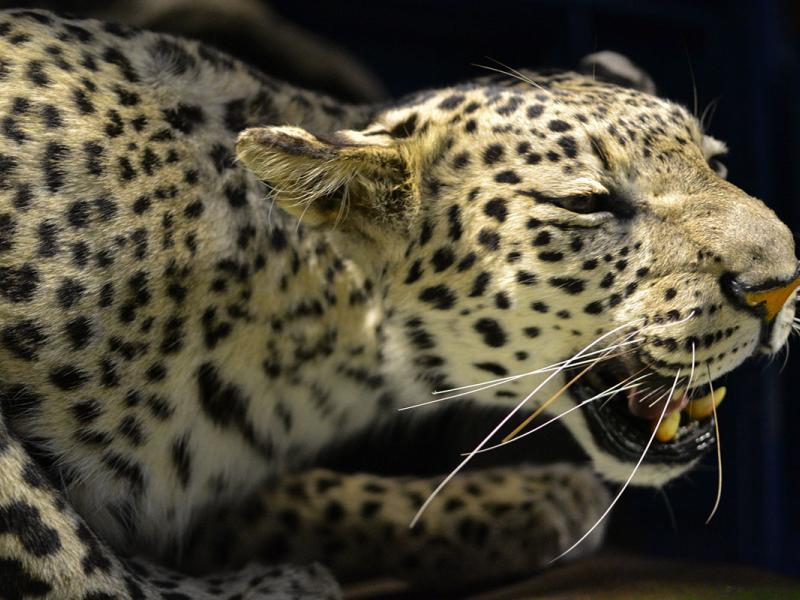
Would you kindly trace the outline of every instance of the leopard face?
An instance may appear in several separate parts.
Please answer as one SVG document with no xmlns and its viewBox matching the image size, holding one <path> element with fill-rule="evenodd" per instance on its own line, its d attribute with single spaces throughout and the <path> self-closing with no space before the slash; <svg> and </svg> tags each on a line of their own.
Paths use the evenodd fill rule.
<svg viewBox="0 0 800 600">
<path fill-rule="evenodd" d="M 236 150 L 243 163 L 272 186 L 275 201 L 306 224 L 326 231 L 343 252 L 365 270 L 386 301 L 387 360 L 409 365 L 408 377 L 442 389 L 494 380 L 496 385 L 468 388 L 469 396 L 479 402 L 506 406 L 523 416 L 571 384 L 545 407 L 545 415 L 559 416 L 607 478 L 624 482 L 659 422 L 659 430 L 637 476 L 637 482 L 659 484 L 685 471 L 714 442 L 712 416 L 707 417 L 710 387 L 749 357 L 777 352 L 786 342 L 793 316 L 797 268 L 792 234 L 770 209 L 721 177 L 716 159 L 725 146 L 704 134 L 698 121 L 682 107 L 646 93 L 596 81 L 575 73 L 550 76 L 524 76 L 525 81 L 486 81 L 419 95 L 377 113 L 365 129 L 321 134 L 287 126 L 252 129 L 241 133 Z M 683 417 L 704 403 L 703 419 Z M 615 385 L 621 392 L 592 400 Z"/>
</svg>

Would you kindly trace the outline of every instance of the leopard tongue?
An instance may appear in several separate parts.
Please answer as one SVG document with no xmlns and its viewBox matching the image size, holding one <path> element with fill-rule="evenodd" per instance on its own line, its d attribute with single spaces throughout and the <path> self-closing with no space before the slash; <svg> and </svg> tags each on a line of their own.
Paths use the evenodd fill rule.
<svg viewBox="0 0 800 600">
<path fill-rule="evenodd" d="M 726 393 L 726 388 L 722 386 L 700 397 L 690 400 L 684 389 L 675 390 L 668 401 L 668 405 L 662 419 L 655 432 L 655 436 L 658 441 L 665 443 L 672 441 L 676 436 L 680 425 L 681 413 L 685 408 L 690 420 L 698 420 L 708 417 L 724 398 Z M 659 422 L 664 406 L 665 399 L 652 400 L 648 397 L 643 397 L 637 389 L 628 390 L 628 409 L 632 415 L 650 421 L 653 428 Z"/>
<path fill-rule="evenodd" d="M 665 417 L 675 411 L 679 412 L 686 406 L 688 399 L 683 389 L 674 390 L 669 400 L 665 398 L 657 396 L 644 396 L 636 389 L 628 390 L 628 408 L 630 413 L 634 416 L 650 421 L 654 422 L 658 420 L 664 410 L 664 403 L 669 402 L 665 413 Z"/>
<path fill-rule="evenodd" d="M 628 391 L 628 409 L 632 415 L 650 421 L 653 427 L 661 420 L 655 434 L 656 439 L 662 442 L 667 442 L 673 439 L 676 435 L 679 427 L 681 410 L 689 403 L 684 389 L 674 390 L 669 399 L 658 397 L 654 400 L 647 396 L 640 397 L 638 390 L 634 389 Z M 665 410 L 665 401 L 667 405 Z"/>
</svg>

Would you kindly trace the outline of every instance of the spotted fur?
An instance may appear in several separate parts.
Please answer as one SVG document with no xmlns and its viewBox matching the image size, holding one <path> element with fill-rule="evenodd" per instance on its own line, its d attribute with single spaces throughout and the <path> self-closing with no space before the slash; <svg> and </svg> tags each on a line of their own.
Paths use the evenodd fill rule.
<svg viewBox="0 0 800 600">
<path fill-rule="evenodd" d="M 792 317 L 788 306 L 765 335 L 759 317 L 743 310 L 725 293 L 726 276 L 751 285 L 790 277 L 796 268 L 791 234 L 767 208 L 718 176 L 708 163 L 720 149 L 683 108 L 647 94 L 576 74 L 535 75 L 532 84 L 500 77 L 414 95 L 389 106 L 352 106 L 277 82 L 199 43 L 99 22 L 64 19 L 43 12 L 17 11 L 0 16 L 0 384 L 2 395 L 0 458 L 0 577 L 12 598 L 205 597 L 241 594 L 259 598 L 336 596 L 339 589 L 322 567 L 262 566 L 325 559 L 342 577 L 361 575 L 359 559 L 383 551 L 382 570 L 429 581 L 444 565 L 463 580 L 539 567 L 594 522 L 607 496 L 592 474 L 563 466 L 469 475 L 452 486 L 416 533 L 403 529 L 432 483 L 314 474 L 265 489 L 265 481 L 312 464 L 325 446 L 392 419 L 398 409 L 428 398 L 433 389 L 493 378 L 563 360 L 600 334 L 633 319 L 677 323 L 667 336 L 649 336 L 642 351 L 653 369 L 668 376 L 691 360 L 690 341 L 716 378 L 759 349 L 775 350 L 784 343 Z M 579 411 L 565 421 L 605 477 L 621 480 L 631 467 L 598 449 Z M 527 382 L 513 381 L 473 396 L 478 403 L 513 406 L 528 392 Z M 641 480 L 658 484 L 688 469 L 688 465 L 644 464 Z M 232 555 L 215 542 L 222 538 L 241 540 Z M 506 540 L 517 533 L 520 555 Z M 569 394 L 553 410 L 573 405 Z"/>
</svg>

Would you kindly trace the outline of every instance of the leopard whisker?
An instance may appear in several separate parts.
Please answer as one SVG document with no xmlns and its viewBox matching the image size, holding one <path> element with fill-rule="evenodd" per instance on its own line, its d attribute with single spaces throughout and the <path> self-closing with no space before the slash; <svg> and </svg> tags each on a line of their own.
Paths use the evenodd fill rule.
<svg viewBox="0 0 800 600">
<path fill-rule="evenodd" d="M 426 499 L 415 514 L 410 524 L 410 528 L 414 527 L 425 510 L 441 491 L 472 459 L 517 412 L 522 409 L 532 397 L 563 370 L 580 357 L 587 351 L 603 340 L 641 321 L 640 318 L 619 326 L 596 338 L 576 354 L 563 366 L 549 375 L 532 391 L 521 400 L 489 433 L 436 487 Z"/>
<path fill-rule="evenodd" d="M 486 65 L 473 63 L 474 66 L 505 75 L 522 82 L 530 85 L 542 91 L 548 91 L 540 84 L 539 84 L 519 71 L 508 66 L 499 61 L 490 57 L 486 57 L 490 60 L 496 63 L 505 69 L 507 69 L 507 71 Z"/>
<path fill-rule="evenodd" d="M 622 386 L 624 382 L 620 382 L 611 388 L 579 403 L 530 430 L 520 434 L 511 439 L 503 441 L 497 444 L 483 448 L 479 453 L 487 452 L 493 450 L 520 440 L 559 420 L 565 416 L 589 403 L 605 397 L 611 397 L 620 392 L 641 387 L 644 383 L 636 383 L 652 375 L 648 373 L 641 376 L 631 381 L 629 385 Z M 462 454 L 464 457 L 467 453 Z"/>
<path fill-rule="evenodd" d="M 641 403 L 648 398 L 658 392 L 664 389 L 663 385 L 652 390 L 647 394 L 641 398 L 636 401 L 639 403 Z M 605 402 L 604 405 L 602 406 L 605 406 Z"/>
<path fill-rule="evenodd" d="M 542 368 L 519 374 L 442 390 L 436 390 L 432 392 L 433 395 L 450 394 L 454 392 L 460 392 L 451 395 L 400 408 L 400 411 L 426 406 L 476 393 L 532 375 L 545 373 L 559 368 L 571 359 L 567 359 Z M 616 348 L 641 342 L 645 338 L 639 338 L 632 340 L 630 338 L 649 329 L 660 327 L 667 327 L 686 322 L 694 316 L 695 311 L 693 309 L 685 318 L 671 323 L 650 325 L 643 327 L 624 336 L 622 342 L 584 355 L 586 357 L 604 353 L 610 348 Z M 570 363 L 573 366 L 581 366 L 589 362 Z"/>
<path fill-rule="evenodd" d="M 561 361 L 552 365 L 524 373 L 448 389 L 431 392 L 434 395 L 447 394 L 455 391 L 464 390 L 446 397 L 438 398 L 402 408 L 398 410 L 407 410 L 465 396 L 475 393 L 532 375 L 545 373 L 560 369 L 568 361 Z M 639 339 L 633 341 L 616 344 L 602 349 L 598 351 L 586 354 L 585 356 L 607 353 L 622 346 L 638 343 Z M 630 354 L 633 349 L 602 357 L 603 361 L 609 359 Z M 594 362 L 594 359 L 584 361 L 574 362 L 570 366 L 580 366 Z"/>
<path fill-rule="evenodd" d="M 535 374 L 542 374 L 560 370 L 562 368 L 560 362 L 556 366 L 546 367 L 522 374 L 479 384 L 472 384 L 479 386 L 471 389 L 447 396 L 440 397 L 412 405 L 401 407 L 397 411 L 403 411 L 430 405 L 462 397 L 481 392 L 488 389 Z M 592 364 L 631 354 L 634 350 L 629 350 L 594 359 L 576 362 L 569 366 L 583 366 L 588 364 Z"/>
<path fill-rule="evenodd" d="M 657 323 L 640 328 L 643 331 L 649 329 L 664 328 L 673 326 L 678 325 L 684 323 L 688 321 L 696 315 L 696 310 L 692 309 L 687 316 L 677 321 L 673 321 L 668 323 Z"/>
<path fill-rule="evenodd" d="M 714 421 L 717 455 L 718 476 L 716 498 L 712 509 L 705 523 L 709 524 L 717 511 L 721 500 L 723 480 L 723 470 L 721 449 L 719 428 L 719 424 L 717 416 L 716 403 L 712 401 L 712 412 Z M 709 387 L 713 398 L 714 390 L 710 372 L 710 368 L 706 364 L 706 369 Z"/>
<path fill-rule="evenodd" d="M 787 340 L 781 348 L 784 352 L 784 359 L 780 369 L 778 373 L 782 373 L 787 366 L 790 354 L 790 350 L 791 346 L 788 342 L 788 337 Z M 797 333 L 800 334 L 796 329 L 793 333 Z"/>
<path fill-rule="evenodd" d="M 692 383 L 695 370 L 696 362 L 696 351 L 694 342 L 692 342 L 692 358 L 690 374 L 687 380 L 682 400 L 682 402 L 687 398 L 690 392 L 690 388 Z M 660 397 L 648 405 L 648 409 L 654 407 L 661 399 Z M 644 400 L 640 398 L 639 403 L 640 403 Z M 667 405 L 669 402 L 667 400 Z"/>
<path fill-rule="evenodd" d="M 656 433 L 664 418 L 669 403 L 665 402 L 664 407 L 646 445 L 640 457 L 629 476 L 607 508 L 594 524 L 573 544 L 566 550 L 548 562 L 551 564 L 564 557 L 584 541 L 602 522 L 607 516 L 613 508 L 627 488 L 634 477 L 645 457 L 655 438 Z M 670 398 L 674 392 L 680 377 L 680 370 L 679 368 L 669 394 Z"/>
<path fill-rule="evenodd" d="M 688 396 L 690 387 L 692 383 L 695 370 L 696 362 L 696 350 L 695 343 L 693 340 L 692 344 L 692 357 L 691 368 L 689 377 L 684 394 L 684 400 Z"/>
<path fill-rule="evenodd" d="M 531 375 L 546 373 L 561 369 L 565 363 L 562 362 L 550 367 L 546 367 L 529 372 L 487 385 L 483 385 L 479 388 L 466 391 L 443 399 L 453 398 L 484 390 L 499 385 Z M 628 355 L 634 352 L 634 348 L 629 350 L 616 353 L 603 355 L 599 357 L 572 363 L 570 366 L 575 367 L 602 362 L 614 358 Z M 604 352 L 608 352 L 607 348 Z"/>
<path fill-rule="evenodd" d="M 704 109 L 701 114 L 700 121 L 702 130 L 705 132 L 709 130 L 713 117 L 718 106 L 721 98 L 719 95 L 707 103 Z M 705 119 L 708 118 L 708 121 Z"/>
<path fill-rule="evenodd" d="M 575 383 L 578 381 L 599 362 L 605 357 L 602 355 L 589 364 L 539 406 L 528 417 L 503 439 L 503 442 L 507 442 L 515 438 L 520 431 L 521 431 L 529 424 L 551 404 Z M 635 374 L 641 373 L 646 367 Z"/>
<path fill-rule="evenodd" d="M 496 383 L 503 383 L 521 378 L 530 375 L 537 374 L 558 368 L 567 362 L 569 358 L 538 369 L 515 375 L 503 377 L 472 384 L 441 390 L 432 391 L 432 395 L 437 395 L 449 393 Z M 606 352 L 610 349 L 615 349 L 624 346 L 638 343 L 642 340 L 636 339 L 609 346 L 604 348 L 584 355 L 584 357 L 594 356 Z M 576 367 L 576 362 L 571 364 Z"/>
<path fill-rule="evenodd" d="M 658 404 L 664 397 L 663 395 L 657 398 L 649 404 L 648 403 L 648 408 L 652 408 Z"/>
<path fill-rule="evenodd" d="M 665 396 L 661 396 L 652 401 L 649 405 L 648 403 L 648 408 L 652 408 L 658 404 L 662 399 Z M 667 405 L 669 402 L 669 400 L 667 400 Z M 682 382 L 683 381 L 679 382 L 682 383 Z M 688 385 L 687 388 L 688 390 Z M 640 402 L 641 404 L 641 399 Z"/>
</svg>

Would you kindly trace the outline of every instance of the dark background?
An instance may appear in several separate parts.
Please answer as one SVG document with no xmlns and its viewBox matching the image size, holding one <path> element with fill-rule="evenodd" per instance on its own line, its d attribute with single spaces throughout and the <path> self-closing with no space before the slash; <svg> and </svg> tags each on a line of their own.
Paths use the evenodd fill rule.
<svg viewBox="0 0 800 600">
<path fill-rule="evenodd" d="M 610 48 L 627 55 L 650 73 L 664 96 L 692 107 L 695 81 L 700 112 L 714 99 L 719 103 L 708 131 L 728 143 L 732 151 L 726 161 L 732 182 L 768 203 L 794 231 L 800 230 L 798 133 L 800 129 L 798 50 L 800 43 L 800 9 L 794 3 L 771 1 L 512 1 L 502 0 L 299 2 L 295 0 L 272 0 L 271 6 L 290 20 L 343 46 L 374 70 L 394 96 L 483 74 L 473 63 L 487 64 L 489 57 L 512 66 L 574 67 L 583 54 Z M 790 359 L 782 371 L 783 355 L 744 367 L 728 378 L 728 397 L 721 411 L 720 423 L 724 465 L 724 490 L 720 510 L 709 526 L 703 524 L 713 504 L 716 487 L 716 462 L 712 455 L 689 477 L 668 486 L 664 494 L 650 490 L 628 491 L 613 513 L 610 535 L 611 547 L 657 555 L 752 564 L 800 576 L 800 439 L 800 406 L 797 401 L 798 361 Z M 407 444 L 418 447 L 443 439 L 442 422 L 452 431 L 459 418 L 453 414 Z M 393 453 L 406 453 L 409 449 L 396 441 Z M 461 447 L 448 452 L 453 463 Z"/>
</svg>

